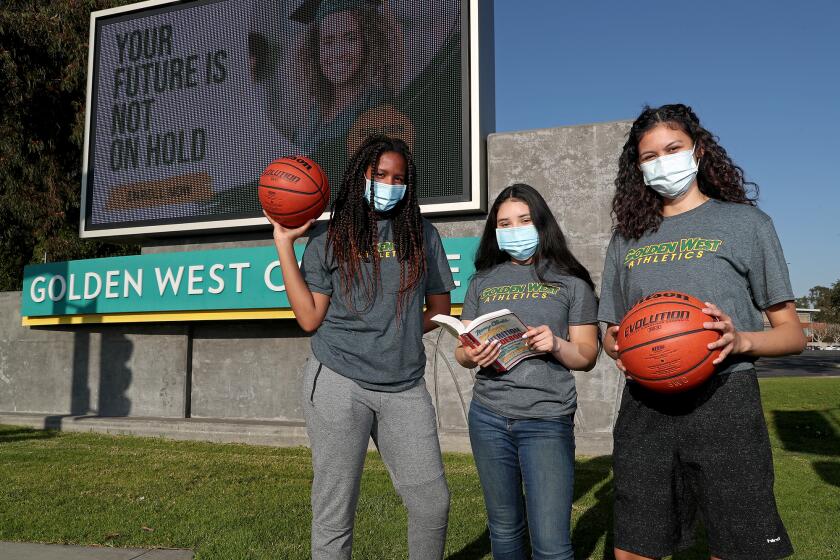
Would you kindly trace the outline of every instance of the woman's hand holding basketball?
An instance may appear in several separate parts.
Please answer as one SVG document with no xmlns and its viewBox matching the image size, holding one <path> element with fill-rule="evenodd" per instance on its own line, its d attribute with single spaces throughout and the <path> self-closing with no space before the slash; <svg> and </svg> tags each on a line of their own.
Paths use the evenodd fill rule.
<svg viewBox="0 0 840 560">
<path fill-rule="evenodd" d="M 464 353 L 468 359 L 479 367 L 483 368 L 492 365 L 494 361 L 498 358 L 500 351 L 500 345 L 497 340 L 488 343 L 484 343 L 474 348 L 465 345 L 463 348 Z"/>
<path fill-rule="evenodd" d="M 618 356 L 619 350 L 617 342 L 616 343 L 619 330 L 619 325 L 614 325 L 607 328 L 607 339 L 612 341 L 613 343 L 610 348 L 605 344 L 604 348 L 606 353 L 615 360 L 616 365 L 622 373 L 624 373 L 626 378 L 630 380 L 630 378 L 625 367 Z"/>
<path fill-rule="evenodd" d="M 706 307 L 701 310 L 715 320 L 703 323 L 704 328 L 712 330 L 717 330 L 721 332 L 721 339 L 707 345 L 710 350 L 721 349 L 720 355 L 711 363 L 716 365 L 720 363 L 731 353 L 738 354 L 748 350 L 743 347 L 745 339 L 741 335 L 732 322 L 731 317 L 726 314 L 715 305 L 709 302 L 705 302 Z"/>
<path fill-rule="evenodd" d="M 284 241 L 293 243 L 295 240 L 304 235 L 315 221 L 313 218 L 298 228 L 287 228 L 281 225 L 263 210 L 263 213 L 273 227 L 274 228 L 273 235 L 274 240 L 278 242 L 282 242 Z"/>
</svg>

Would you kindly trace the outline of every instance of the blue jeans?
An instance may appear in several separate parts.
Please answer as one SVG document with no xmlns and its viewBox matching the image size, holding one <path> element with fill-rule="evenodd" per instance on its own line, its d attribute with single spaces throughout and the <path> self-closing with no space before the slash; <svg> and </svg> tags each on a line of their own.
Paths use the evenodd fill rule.
<svg viewBox="0 0 840 560">
<path fill-rule="evenodd" d="M 493 557 L 496 560 L 523 560 L 527 558 L 527 543 L 526 532 L 530 532 L 530 541 L 534 560 L 574 559 L 570 533 L 570 522 L 574 480 L 574 434 L 573 415 L 539 419 L 511 419 L 497 414 L 473 399 L 469 413 L 469 434 L 486 506 Z"/>
</svg>

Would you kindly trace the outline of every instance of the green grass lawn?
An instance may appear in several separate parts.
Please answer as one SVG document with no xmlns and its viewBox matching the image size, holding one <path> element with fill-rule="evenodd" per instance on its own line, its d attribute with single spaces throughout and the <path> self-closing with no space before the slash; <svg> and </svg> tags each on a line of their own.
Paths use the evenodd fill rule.
<svg viewBox="0 0 840 560">
<path fill-rule="evenodd" d="M 307 557 L 311 468 L 309 450 L 165 441 L 159 439 L 50 432 L 0 425 L 0 540 L 105 545 L 119 547 L 179 547 L 195 549 L 197 559 L 302 559 Z M 760 381 L 775 456 L 777 500 L 797 551 L 795 558 L 813 560 L 840 558 L 840 378 L 779 378 Z M 365 468 L 357 518 L 354 559 L 406 559 L 406 515 L 379 458 L 371 453 Z M 610 457 L 581 458 L 577 461 L 573 534 L 578 558 L 611 558 L 609 533 L 612 495 Z M 473 462 L 468 455 L 448 454 L 444 457 L 452 498 L 447 554 L 448 559 L 471 560 L 490 559 L 483 502 Z M 674 557 L 680 560 L 704 559 L 701 546 Z"/>
</svg>

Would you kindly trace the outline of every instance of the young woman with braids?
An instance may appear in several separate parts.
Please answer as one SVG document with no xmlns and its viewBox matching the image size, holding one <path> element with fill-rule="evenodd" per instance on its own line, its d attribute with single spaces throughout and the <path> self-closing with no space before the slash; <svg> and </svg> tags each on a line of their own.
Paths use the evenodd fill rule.
<svg viewBox="0 0 840 560">
<path fill-rule="evenodd" d="M 528 557 L 528 540 L 534 559 L 573 559 L 570 526 L 574 484 L 574 416 L 577 404 L 575 380 L 570 370 L 589 370 L 594 366 L 598 350 L 597 304 L 590 275 L 568 248 L 563 234 L 541 194 L 528 184 L 514 184 L 501 191 L 491 208 L 475 259 L 476 273 L 468 287 L 461 318 L 465 323 L 483 314 L 508 308 L 531 328 L 525 335 L 531 348 L 546 353 L 521 362 L 502 375 L 489 367 L 500 353 L 496 343 L 473 348 L 459 346 L 454 353 L 457 361 L 466 368 L 478 368 L 468 420 L 471 444 L 485 499 L 493 557 L 499 560 L 523 560 Z"/>
<path fill-rule="evenodd" d="M 314 333 L 311 340 L 312 351 L 303 380 L 303 406 L 313 459 L 311 554 L 314 559 L 350 559 L 353 525 L 361 475 L 369 438 L 373 438 L 407 510 L 409 555 L 412 560 L 443 558 L 449 503 L 432 402 L 423 380 L 426 359 L 421 336 L 435 327 L 429 317 L 450 311 L 450 291 L 455 287 L 439 235 L 434 227 L 421 217 L 417 196 L 416 172 L 408 146 L 400 140 L 377 135 L 368 139 L 350 159 L 327 226 L 313 228 L 299 269 L 293 250 L 293 241 L 304 234 L 312 223 L 290 230 L 274 223 L 274 238 L 290 303 L 301 328 Z"/>
<path fill-rule="evenodd" d="M 645 109 L 634 123 L 620 157 L 613 208 L 616 229 L 608 250 L 602 280 L 599 319 L 608 324 L 603 347 L 623 371 L 616 344 L 617 325 L 636 300 L 656 291 L 677 290 L 704 300 L 709 321 L 703 327 L 721 332 L 721 339 L 708 347 L 721 350 L 717 374 L 703 386 L 688 393 L 663 396 L 627 381 L 614 431 L 614 539 L 616 560 L 664 557 L 691 543 L 698 519 L 706 529 L 711 557 L 726 560 L 780 559 L 792 554 L 792 546 L 778 513 L 773 492 L 774 476 L 770 445 L 753 364 L 758 357 L 799 353 L 804 347 L 804 337 L 796 312 L 784 255 L 770 217 L 758 209 L 741 170 L 688 106 L 677 104 Z M 762 311 L 772 327 L 763 329 Z"/>
</svg>

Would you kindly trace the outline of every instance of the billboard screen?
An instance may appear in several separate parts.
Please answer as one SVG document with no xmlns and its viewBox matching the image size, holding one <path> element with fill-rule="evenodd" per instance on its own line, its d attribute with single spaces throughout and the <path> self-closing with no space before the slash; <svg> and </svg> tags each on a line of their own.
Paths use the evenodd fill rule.
<svg viewBox="0 0 840 560">
<path fill-rule="evenodd" d="M 481 143 L 493 120 L 479 113 L 478 74 L 480 65 L 478 28 L 483 27 L 485 43 L 492 35 L 492 25 L 480 23 L 480 10 L 492 11 L 491 3 L 465 0 L 200 0 L 177 2 L 167 0 L 147 2 L 93 13 L 82 195 L 83 205 L 82 237 L 115 236 L 258 226 L 264 224 L 256 192 L 259 174 L 270 161 L 284 155 L 307 155 L 323 166 L 335 194 L 349 156 L 367 135 L 377 131 L 404 138 L 413 149 L 418 170 L 420 197 L 424 212 L 462 212 L 482 209 Z"/>
</svg>

